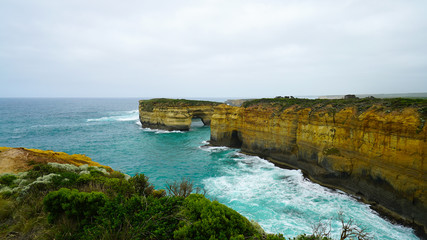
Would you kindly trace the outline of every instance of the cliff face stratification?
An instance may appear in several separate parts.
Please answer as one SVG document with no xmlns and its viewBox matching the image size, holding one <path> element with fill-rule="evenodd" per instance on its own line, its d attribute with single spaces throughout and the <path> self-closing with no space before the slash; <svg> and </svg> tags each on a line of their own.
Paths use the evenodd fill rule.
<svg viewBox="0 0 427 240">
<path fill-rule="evenodd" d="M 210 125 L 212 115 L 214 111 L 214 107 L 220 104 L 216 102 L 202 101 L 178 99 L 153 99 L 149 100 L 141 100 L 139 103 L 139 116 L 142 127 L 155 128 L 153 129 L 177 130 L 181 130 L 185 131 L 189 130 L 193 118 L 200 118 L 205 125 Z"/>
<path fill-rule="evenodd" d="M 224 105 L 216 107 L 211 124 L 211 144 L 238 147 L 244 152 L 259 155 L 279 164 L 302 170 L 317 182 L 358 195 L 371 202 L 376 209 L 411 223 L 423 226 L 425 232 L 427 225 L 427 167 L 424 163 L 427 150 L 427 132 L 425 124 L 426 101 L 402 102 L 397 101 L 351 100 L 332 100 L 305 100 L 300 103 L 296 100 L 280 101 L 267 100 L 245 103 L 243 108 Z"/>
</svg>

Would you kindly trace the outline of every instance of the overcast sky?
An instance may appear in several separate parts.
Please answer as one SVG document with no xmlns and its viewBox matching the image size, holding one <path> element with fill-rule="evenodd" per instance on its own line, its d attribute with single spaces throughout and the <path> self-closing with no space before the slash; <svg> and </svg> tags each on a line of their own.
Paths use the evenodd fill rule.
<svg viewBox="0 0 427 240">
<path fill-rule="evenodd" d="M 160 1 L 60 0 L 0 0 L 0 97 L 223 97 L 260 97 L 342 94 L 427 92 L 427 0 L 298 0 L 292 1 L 286 0 Z"/>
</svg>

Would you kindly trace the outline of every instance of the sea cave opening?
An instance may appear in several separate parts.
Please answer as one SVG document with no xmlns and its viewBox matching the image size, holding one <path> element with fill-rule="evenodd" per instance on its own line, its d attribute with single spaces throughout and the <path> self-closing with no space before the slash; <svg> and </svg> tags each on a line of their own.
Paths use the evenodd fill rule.
<svg viewBox="0 0 427 240">
<path fill-rule="evenodd" d="M 192 120 L 190 127 L 190 128 L 194 128 L 203 127 L 205 125 L 202 119 L 203 118 L 197 117 L 193 117 Z"/>
<path fill-rule="evenodd" d="M 241 134 L 239 131 L 235 130 L 233 130 L 231 134 L 230 145 L 232 147 L 237 148 L 241 148 L 242 145 Z"/>
</svg>

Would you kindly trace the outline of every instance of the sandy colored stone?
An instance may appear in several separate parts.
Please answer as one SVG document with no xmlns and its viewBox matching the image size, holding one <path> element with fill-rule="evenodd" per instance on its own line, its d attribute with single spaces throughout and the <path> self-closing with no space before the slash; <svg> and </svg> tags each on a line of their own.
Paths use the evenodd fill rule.
<svg viewBox="0 0 427 240">
<path fill-rule="evenodd" d="M 205 125 L 210 125 L 212 115 L 214 111 L 214 106 L 210 105 L 205 106 L 196 106 L 174 107 L 155 107 L 150 111 L 144 111 L 141 107 L 139 111 L 140 115 L 140 121 L 143 127 L 155 128 L 155 129 L 178 130 L 189 130 L 191 123 L 193 118 L 200 118 Z"/>
<path fill-rule="evenodd" d="M 416 109 L 408 108 L 391 111 L 382 111 L 374 106 L 363 112 L 359 112 L 355 107 L 347 107 L 338 111 L 328 107 L 318 109 L 290 107 L 282 111 L 264 106 L 254 106 L 246 108 L 221 105 L 216 108 L 211 121 L 211 144 L 241 147 L 242 151 L 259 155 L 277 163 L 301 169 L 315 180 L 326 185 L 339 188 L 361 196 L 374 204 L 384 206 L 393 213 L 397 213 L 409 222 L 413 222 L 422 225 L 426 228 L 427 224 L 427 167 L 424 163 L 427 150 L 427 127 L 423 125 L 422 118 Z"/>
<path fill-rule="evenodd" d="M 110 171 L 113 171 L 110 167 L 102 165 L 98 163 L 93 161 L 88 157 L 84 155 L 78 154 L 69 155 L 68 153 L 49 151 L 34 149 L 18 148 L 0 147 L 0 173 L 15 173 L 30 170 L 34 164 L 42 163 L 55 162 L 65 164 L 72 164 L 78 166 L 86 164 L 90 166 L 101 166 L 105 168 Z"/>
</svg>

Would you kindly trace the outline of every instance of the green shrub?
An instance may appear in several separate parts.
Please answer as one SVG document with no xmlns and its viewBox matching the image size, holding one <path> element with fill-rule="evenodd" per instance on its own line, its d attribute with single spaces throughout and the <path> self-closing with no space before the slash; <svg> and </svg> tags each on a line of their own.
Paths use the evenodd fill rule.
<svg viewBox="0 0 427 240">
<path fill-rule="evenodd" d="M 128 209 L 126 205 L 126 202 L 122 195 L 118 195 L 115 199 L 107 201 L 103 207 L 98 210 L 99 216 L 96 217 L 94 225 L 89 225 L 84 227 L 85 235 L 87 235 L 89 239 L 102 239 L 106 236 L 110 236 L 112 240 L 113 239 L 118 239 L 128 237 L 123 235 L 122 230 L 128 232 L 130 227 L 127 220 Z M 139 211 L 138 207 L 134 207 L 133 211 Z M 140 209 L 142 204 L 138 204 Z"/>
<path fill-rule="evenodd" d="M 60 172 L 58 176 L 54 176 L 51 181 L 53 185 L 59 188 L 59 187 L 63 187 L 74 186 L 79 176 L 77 173 L 71 172 Z"/>
<path fill-rule="evenodd" d="M 264 239 L 267 240 L 286 240 L 286 238 L 281 234 L 267 234 L 266 238 Z"/>
<path fill-rule="evenodd" d="M 90 183 L 104 184 L 107 180 L 107 177 L 105 177 L 101 175 L 96 172 L 87 172 L 89 173 L 83 172 L 83 174 L 80 173 L 78 177 L 75 182 L 77 186 L 81 186 L 86 185 Z M 93 173 L 95 174 L 92 174 Z"/>
<path fill-rule="evenodd" d="M 104 193 L 98 192 L 90 192 L 92 193 L 80 192 L 75 189 L 71 190 L 66 188 L 62 188 L 57 191 L 51 192 L 44 198 L 43 202 L 45 209 L 49 214 L 48 217 L 48 221 L 53 224 L 60 216 L 64 215 L 69 218 L 78 222 L 82 221 L 86 222 L 86 220 L 91 219 L 96 216 L 100 207 L 104 206 L 106 201 L 106 197 Z"/>
<path fill-rule="evenodd" d="M 88 239 L 172 239 L 174 230 L 177 228 L 179 221 L 176 217 L 182 203 L 182 198 L 174 197 L 168 197 L 156 198 L 152 196 L 146 197 L 135 195 L 131 198 L 127 199 L 120 195 L 109 201 L 100 210 L 95 222 L 92 226 L 86 226 L 84 232 Z"/>
<path fill-rule="evenodd" d="M 181 213 L 184 219 L 180 223 L 180 227 L 174 233 L 174 237 L 177 239 L 232 239 L 230 238 L 241 239 L 241 234 L 246 238 L 258 235 L 257 231 L 247 219 L 232 209 L 216 201 L 211 202 L 210 200 L 199 194 L 192 194 L 184 200 L 184 209 Z"/>
<path fill-rule="evenodd" d="M 166 195 L 166 191 L 163 189 L 159 189 L 161 190 L 155 190 L 152 192 L 152 196 L 156 198 L 165 197 Z"/>
<path fill-rule="evenodd" d="M 13 182 L 13 181 L 17 179 L 17 176 L 13 174 L 5 174 L 0 176 L 0 184 L 7 185 L 5 186 L 10 186 Z"/>
<path fill-rule="evenodd" d="M 143 196 L 147 196 L 152 194 L 154 190 L 154 186 L 153 185 L 149 183 L 148 178 L 143 174 L 136 174 L 135 176 L 130 179 L 129 180 L 130 184 L 132 185 L 134 189 L 136 194 Z"/>
<path fill-rule="evenodd" d="M 96 178 L 89 173 L 90 174 L 85 174 L 79 175 L 79 176 L 76 180 L 76 184 L 78 185 L 82 185 L 87 184 L 93 181 L 98 181 L 102 180 L 100 178 Z"/>
<path fill-rule="evenodd" d="M 114 197 L 118 195 L 122 195 L 126 197 L 130 197 L 131 195 L 135 193 L 135 191 L 132 185 L 129 181 L 123 179 L 113 178 L 103 178 L 104 183 L 105 193 L 109 196 Z"/>
<path fill-rule="evenodd" d="M 90 175 L 97 177 L 109 175 L 108 171 L 105 168 L 93 166 L 91 166 L 87 168 L 87 171 L 91 172 L 90 173 Z"/>
<path fill-rule="evenodd" d="M 125 179 L 127 178 L 125 177 L 129 175 L 126 175 L 118 171 L 115 171 L 113 170 L 108 177 L 112 178 Z"/>
<path fill-rule="evenodd" d="M 43 195 L 50 191 L 58 189 L 56 188 L 58 187 L 53 184 L 53 179 L 61 175 L 54 173 L 49 173 L 51 174 L 42 175 L 38 177 L 33 182 L 31 179 L 27 182 L 24 182 L 23 186 L 19 194 L 21 197 L 31 193 L 39 194 Z"/>
<path fill-rule="evenodd" d="M 56 173 L 64 171 L 62 170 L 57 169 L 50 165 L 46 164 L 37 164 L 29 171 L 25 178 L 30 179 L 35 179 L 42 176 L 51 174 L 52 173 Z"/>
<path fill-rule="evenodd" d="M 146 198 L 146 204 L 147 204 L 143 211 L 139 211 L 135 216 L 134 222 L 144 222 L 144 224 L 137 227 L 134 231 L 145 233 L 146 239 L 172 239 L 174 232 L 178 227 L 179 221 L 177 215 L 181 209 L 183 199 L 178 197 L 167 197 L 157 198 L 150 196 Z"/>
</svg>

